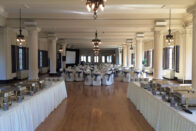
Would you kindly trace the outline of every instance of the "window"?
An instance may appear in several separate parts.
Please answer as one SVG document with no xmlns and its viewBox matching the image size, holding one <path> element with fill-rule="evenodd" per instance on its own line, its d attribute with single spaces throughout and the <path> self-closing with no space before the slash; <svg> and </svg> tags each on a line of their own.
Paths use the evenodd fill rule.
<svg viewBox="0 0 196 131">
<path fill-rule="evenodd" d="M 107 63 L 112 63 L 112 56 L 107 56 Z"/>
<path fill-rule="evenodd" d="M 88 61 L 90 64 L 91 60 L 91 56 L 88 56 Z"/>
<path fill-rule="evenodd" d="M 163 69 L 176 69 L 177 72 L 179 69 L 179 46 L 175 46 L 177 47 L 167 47 L 163 49 Z M 178 48 L 178 50 L 176 50 L 176 55 L 175 54 L 175 48 Z M 174 57 L 176 56 L 176 58 Z"/>
<path fill-rule="evenodd" d="M 146 67 L 152 67 L 152 50 L 147 50 L 149 51 L 145 51 L 144 54 L 144 63 Z"/>
<path fill-rule="evenodd" d="M 102 62 L 105 63 L 105 56 L 102 56 Z"/>
<path fill-rule="evenodd" d="M 172 66 L 173 68 L 172 64 L 173 66 L 173 48 L 169 48 L 169 69 L 173 69 Z"/>
<path fill-rule="evenodd" d="M 87 62 L 86 61 L 86 56 L 81 56 L 81 61 Z"/>
<path fill-rule="evenodd" d="M 44 52 L 40 51 L 40 67 L 43 67 L 43 53 Z"/>
<path fill-rule="evenodd" d="M 131 56 L 131 64 L 134 65 L 135 65 L 135 53 L 132 53 Z"/>
<path fill-rule="evenodd" d="M 19 48 L 19 70 L 23 70 L 23 49 L 21 48 Z"/>
<path fill-rule="evenodd" d="M 99 62 L 99 57 L 98 56 L 94 56 L 94 62 L 97 63 Z"/>
</svg>

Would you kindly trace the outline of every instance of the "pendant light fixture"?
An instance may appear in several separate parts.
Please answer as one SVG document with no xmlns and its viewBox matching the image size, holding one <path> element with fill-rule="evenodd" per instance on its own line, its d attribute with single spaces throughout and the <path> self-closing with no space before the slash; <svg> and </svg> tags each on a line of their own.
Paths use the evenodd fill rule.
<svg viewBox="0 0 196 131">
<path fill-rule="evenodd" d="M 96 30 L 95 35 L 95 39 L 92 40 L 92 43 L 94 47 L 93 50 L 95 55 L 97 56 L 98 55 L 100 50 L 99 45 L 100 43 L 101 45 L 101 41 L 102 40 L 98 39 L 98 34 Z"/>
<path fill-rule="evenodd" d="M 133 50 L 133 46 L 131 42 L 131 45 L 130 50 Z"/>
<path fill-rule="evenodd" d="M 128 44 L 132 43 L 131 44 L 130 50 L 133 50 L 133 44 L 132 46 L 133 40 L 134 39 L 127 39 L 126 42 Z"/>
<path fill-rule="evenodd" d="M 169 46 L 170 45 L 174 42 L 174 38 L 172 34 L 171 33 L 171 9 L 170 7 L 169 14 L 169 26 L 168 35 L 166 35 L 166 44 L 167 42 Z"/>
<path fill-rule="evenodd" d="M 25 38 L 23 34 L 22 35 L 22 31 L 21 18 L 22 20 L 21 15 L 21 9 L 20 7 L 20 12 L 19 25 L 19 34 L 17 36 L 16 40 L 19 46 L 22 46 L 25 42 Z"/>
<path fill-rule="evenodd" d="M 104 2 L 106 2 L 106 0 L 87 0 L 86 5 L 88 11 L 90 12 L 91 10 L 95 12 L 97 12 L 99 8 L 103 11 L 104 9 Z"/>
<path fill-rule="evenodd" d="M 58 51 L 61 53 L 63 52 L 63 49 L 61 44 Z"/>
<path fill-rule="evenodd" d="M 92 44 L 95 46 L 96 45 L 97 47 L 100 43 L 101 45 L 101 41 L 102 40 L 98 39 L 98 34 L 96 30 L 95 35 L 95 39 L 92 40 Z"/>
<path fill-rule="evenodd" d="M 86 5 L 86 7 L 89 12 L 93 11 L 94 13 L 93 17 L 94 17 L 95 20 L 97 18 L 97 14 L 99 7 L 103 12 L 104 10 L 105 5 L 104 2 L 108 1 L 106 0 L 87 0 Z"/>
</svg>

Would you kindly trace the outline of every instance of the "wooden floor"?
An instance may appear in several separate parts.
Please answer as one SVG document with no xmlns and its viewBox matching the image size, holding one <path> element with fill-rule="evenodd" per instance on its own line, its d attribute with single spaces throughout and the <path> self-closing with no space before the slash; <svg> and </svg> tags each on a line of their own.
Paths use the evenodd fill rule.
<svg viewBox="0 0 196 131">
<path fill-rule="evenodd" d="M 90 86 L 84 86 L 82 82 L 67 82 L 66 85 L 68 94 L 68 98 L 62 102 L 62 104 L 53 112 L 51 114 L 35 131 L 153 131 L 152 127 L 146 122 L 142 115 L 138 112 L 133 104 L 127 99 L 126 95 L 128 84 L 126 83 L 115 82 L 115 84 L 111 86 L 94 87 Z"/>
</svg>

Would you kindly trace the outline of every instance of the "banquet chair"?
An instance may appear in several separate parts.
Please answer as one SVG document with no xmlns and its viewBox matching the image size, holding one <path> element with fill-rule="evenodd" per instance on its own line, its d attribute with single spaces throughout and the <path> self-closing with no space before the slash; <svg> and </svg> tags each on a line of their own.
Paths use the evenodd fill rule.
<svg viewBox="0 0 196 131">
<path fill-rule="evenodd" d="M 93 75 L 93 83 L 92 81 L 94 87 L 95 86 L 101 86 L 101 77 L 102 79 L 101 74 L 100 72 L 94 72 Z"/>
<path fill-rule="evenodd" d="M 84 71 L 84 85 L 90 86 L 91 84 L 92 86 L 92 81 L 91 72 L 89 71 Z"/>
<path fill-rule="evenodd" d="M 74 81 L 74 71 L 69 69 L 67 70 L 66 71 L 65 77 L 66 81 L 70 81 L 70 82 Z"/>
<path fill-rule="evenodd" d="M 116 73 L 117 81 L 123 81 L 123 75 L 122 70 L 117 70 Z"/>
<path fill-rule="evenodd" d="M 81 70 L 76 70 L 75 75 L 75 81 L 83 81 L 83 71 Z"/>
<path fill-rule="evenodd" d="M 112 71 L 110 71 L 106 72 L 103 76 L 102 83 L 104 85 L 112 85 L 113 83 L 113 76 L 111 75 L 113 75 Z"/>
<path fill-rule="evenodd" d="M 131 77 L 130 76 L 130 71 L 126 69 L 127 70 L 123 70 L 123 82 L 130 82 Z"/>
</svg>

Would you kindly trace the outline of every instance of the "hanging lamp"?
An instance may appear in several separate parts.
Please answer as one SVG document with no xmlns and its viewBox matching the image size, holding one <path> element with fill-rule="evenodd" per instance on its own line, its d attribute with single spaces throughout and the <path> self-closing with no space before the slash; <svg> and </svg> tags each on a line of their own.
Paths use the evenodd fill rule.
<svg viewBox="0 0 196 131">
<path fill-rule="evenodd" d="M 21 18 L 22 20 L 21 15 L 21 9 L 20 7 L 20 12 L 19 25 L 19 34 L 17 36 L 16 40 L 19 46 L 22 46 L 24 44 L 25 40 L 25 38 L 23 34 L 22 35 L 22 31 Z"/>
<path fill-rule="evenodd" d="M 174 38 L 172 34 L 171 33 L 171 9 L 170 7 L 169 14 L 169 26 L 168 35 L 166 35 L 166 44 L 167 42 L 169 46 L 170 45 L 174 42 Z"/>
</svg>

